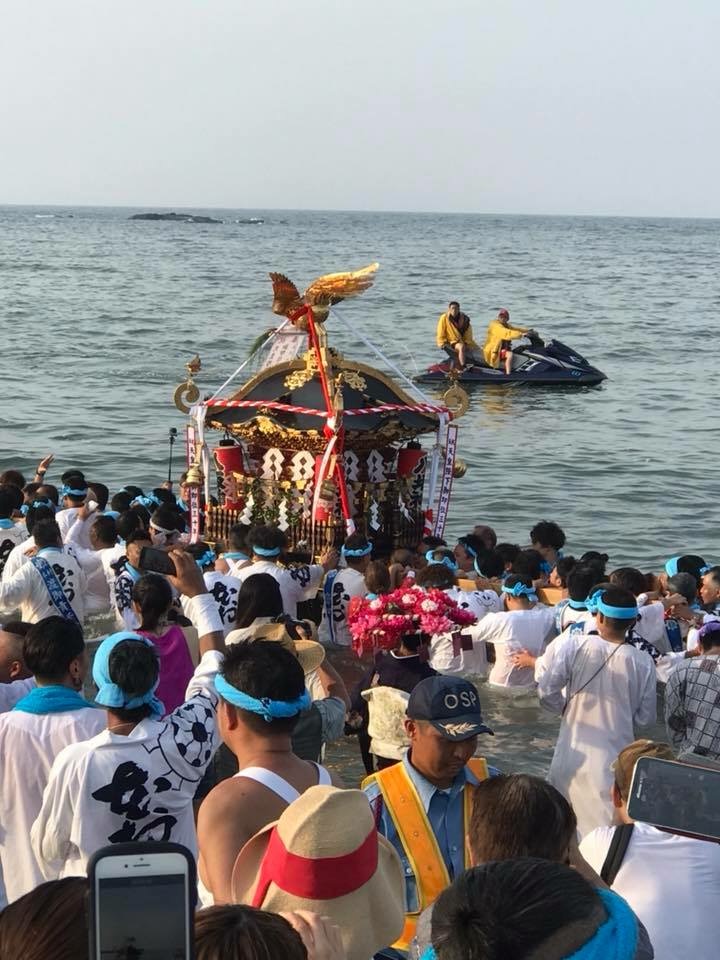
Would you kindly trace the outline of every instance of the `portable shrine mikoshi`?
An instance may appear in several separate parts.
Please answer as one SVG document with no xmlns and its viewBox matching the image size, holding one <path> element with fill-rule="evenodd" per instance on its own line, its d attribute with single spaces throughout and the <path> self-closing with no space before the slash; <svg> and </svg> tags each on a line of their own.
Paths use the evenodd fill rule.
<svg viewBox="0 0 720 960">
<path fill-rule="evenodd" d="M 214 541 L 226 537 L 233 523 L 275 524 L 286 533 L 291 544 L 316 555 L 358 529 L 373 539 L 378 549 L 415 545 L 424 532 L 440 535 L 446 520 L 453 477 L 465 474 L 465 465 L 456 458 L 457 426 L 453 421 L 467 409 L 467 395 L 455 384 L 444 394 L 442 404 L 430 400 L 396 368 L 392 368 L 407 382 L 411 395 L 380 370 L 347 358 L 328 345 L 325 324 L 331 306 L 370 287 L 378 264 L 354 272 L 326 275 L 313 282 L 302 295 L 284 275 L 271 274 L 274 294 L 273 311 L 286 319 L 266 340 L 267 356 L 260 370 L 235 393 L 222 395 L 234 378 L 244 369 L 250 357 L 215 393 L 202 401 L 193 377 L 199 369 L 199 357 L 187 364 L 188 380 L 175 391 L 176 405 L 189 414 L 188 453 L 192 535 Z M 217 474 L 216 506 L 212 501 L 211 469 Z M 216 445 L 211 445 L 210 430 L 224 434 Z M 375 346 L 367 344 L 393 367 Z M 420 437 L 432 441 L 423 447 Z"/>
</svg>

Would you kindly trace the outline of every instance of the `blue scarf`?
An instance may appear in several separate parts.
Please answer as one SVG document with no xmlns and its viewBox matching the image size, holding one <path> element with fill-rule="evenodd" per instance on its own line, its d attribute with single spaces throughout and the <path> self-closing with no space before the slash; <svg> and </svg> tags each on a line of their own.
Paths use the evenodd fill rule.
<svg viewBox="0 0 720 960">
<path fill-rule="evenodd" d="M 18 701 L 12 709 L 26 713 L 38 715 L 62 713 L 87 708 L 94 709 L 94 705 L 86 700 L 77 692 L 67 687 L 61 685 L 37 686 Z"/>
<path fill-rule="evenodd" d="M 105 638 L 96 651 L 92 671 L 94 681 L 98 688 L 96 703 L 109 708 L 130 710 L 145 705 L 149 706 L 154 717 L 162 717 L 165 713 L 164 705 L 155 695 L 159 682 L 159 678 L 150 690 L 131 698 L 111 679 L 109 671 L 109 661 L 112 651 L 119 643 L 128 640 L 140 643 L 152 647 L 151 641 L 130 631 L 121 631 Z"/>
<path fill-rule="evenodd" d="M 0 520 L 0 529 L 10 529 L 15 525 L 11 518 L 4 518 Z"/>
</svg>

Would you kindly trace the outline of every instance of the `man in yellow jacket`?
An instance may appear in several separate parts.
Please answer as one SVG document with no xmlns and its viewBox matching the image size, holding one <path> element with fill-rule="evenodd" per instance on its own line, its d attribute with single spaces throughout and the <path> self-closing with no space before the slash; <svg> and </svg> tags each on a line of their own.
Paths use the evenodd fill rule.
<svg viewBox="0 0 720 960">
<path fill-rule="evenodd" d="M 404 868 L 406 892 L 406 924 L 401 938 L 393 945 L 396 951 L 406 951 L 414 935 L 418 917 L 457 876 L 470 866 L 467 838 L 474 790 L 479 781 L 499 773 L 482 758 L 474 756 L 480 734 L 493 733 L 483 720 L 478 692 L 470 682 L 459 677 L 436 675 L 421 681 L 410 694 L 404 727 L 411 746 L 403 760 L 368 777 L 362 785 L 373 811 L 378 829 L 395 847 Z"/>
<path fill-rule="evenodd" d="M 509 326 L 509 312 L 505 309 L 501 309 L 497 317 L 492 320 L 489 325 L 483 350 L 484 359 L 487 365 L 493 368 L 498 368 L 502 360 L 505 364 L 505 372 L 509 375 L 512 369 L 513 355 L 509 341 L 520 338 L 531 332 L 531 328 L 514 328 Z"/>
<path fill-rule="evenodd" d="M 474 339 L 470 320 L 466 314 L 461 312 L 459 302 L 453 301 L 448 304 L 448 310 L 440 316 L 437 327 L 436 338 L 437 346 L 445 351 L 451 359 L 453 367 L 461 369 L 474 361 L 476 351 L 479 359 L 481 349 Z"/>
</svg>

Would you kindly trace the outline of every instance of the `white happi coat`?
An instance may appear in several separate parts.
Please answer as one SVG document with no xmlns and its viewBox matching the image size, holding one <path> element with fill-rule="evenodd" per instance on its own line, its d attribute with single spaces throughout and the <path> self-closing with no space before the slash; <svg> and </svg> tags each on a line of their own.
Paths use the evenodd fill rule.
<svg viewBox="0 0 720 960">
<path fill-rule="evenodd" d="M 233 630 L 237 617 L 237 600 L 241 585 L 241 580 L 234 576 L 216 571 L 207 571 L 203 575 L 207 589 L 214 598 L 216 602 L 219 615 L 222 622 L 225 636 Z"/>
<path fill-rule="evenodd" d="M 20 608 L 22 621 L 32 623 L 59 614 L 41 575 L 31 562 L 23 562 L 18 570 L 11 578 L 0 583 L 0 615 L 7 615 Z M 53 569 L 68 600 L 79 622 L 83 622 L 85 611 L 86 578 L 76 558 L 60 548 L 43 548 L 38 553 Z"/>
<path fill-rule="evenodd" d="M 325 645 L 351 646 L 352 639 L 347 622 L 348 609 L 351 599 L 357 596 L 364 597 L 367 591 L 363 574 L 349 566 L 334 573 L 331 571 L 324 586 L 322 618 L 318 633 L 318 639 Z"/>
<path fill-rule="evenodd" d="M 24 523 L 19 523 L 15 522 L 10 526 L 4 526 L 0 527 L 0 578 L 2 575 L 7 561 L 13 550 L 27 539 L 28 534 Z"/>
<path fill-rule="evenodd" d="M 591 830 L 611 823 L 613 810 L 610 794 L 613 778 L 611 767 L 621 750 L 635 739 L 634 727 L 652 724 L 656 718 L 656 684 L 655 665 L 650 655 L 628 644 L 619 645 L 602 639 L 593 629 L 591 622 L 571 627 L 548 645 L 544 654 L 536 663 L 535 674 L 541 703 L 556 713 L 564 711 L 548 779 L 571 803 L 577 816 L 581 837 Z"/>
<path fill-rule="evenodd" d="M 99 848 L 111 843 L 135 840 L 154 840 L 179 842 L 195 853 L 197 848 L 192 799 L 218 745 L 216 714 L 218 699 L 213 682 L 223 658 L 219 651 L 206 651 L 188 686 L 186 702 L 161 721 L 149 717 L 137 725 L 128 737 L 106 730 L 90 740 L 68 746 L 55 758 L 39 814 L 31 830 L 32 849 L 46 879 L 85 874 L 89 857 Z"/>
<path fill-rule="evenodd" d="M 66 746 L 95 737 L 106 727 L 105 710 L 82 708 L 58 713 L 34 714 L 13 710 L 0 716 L 0 754 L 3 766 L 0 781 L 0 861 L 5 882 L 7 901 L 11 902 L 38 886 L 45 880 L 30 845 L 30 830 L 41 808 L 43 795 L 54 759 Z"/>
<path fill-rule="evenodd" d="M 311 600 L 315 596 L 324 576 L 324 568 L 317 564 L 286 568 L 273 562 L 260 560 L 236 570 L 235 575 L 242 583 L 251 575 L 262 573 L 268 573 L 276 579 L 280 587 L 284 613 L 293 618 L 297 618 L 297 604 L 304 600 Z"/>
</svg>

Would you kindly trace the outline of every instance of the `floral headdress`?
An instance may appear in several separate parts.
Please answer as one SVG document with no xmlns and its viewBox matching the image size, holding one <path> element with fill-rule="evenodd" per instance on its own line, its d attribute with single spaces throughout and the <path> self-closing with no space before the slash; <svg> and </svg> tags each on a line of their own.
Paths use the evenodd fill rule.
<svg viewBox="0 0 720 960">
<path fill-rule="evenodd" d="M 462 608 L 442 590 L 434 588 L 426 590 L 416 585 L 400 587 L 392 592 L 369 599 L 356 597 L 351 601 L 348 612 L 348 624 L 353 640 L 353 648 L 360 655 L 371 650 L 396 648 L 401 638 L 409 634 L 422 633 L 430 636 L 451 631 L 455 625 L 468 625 L 477 621 L 474 614 Z"/>
</svg>

